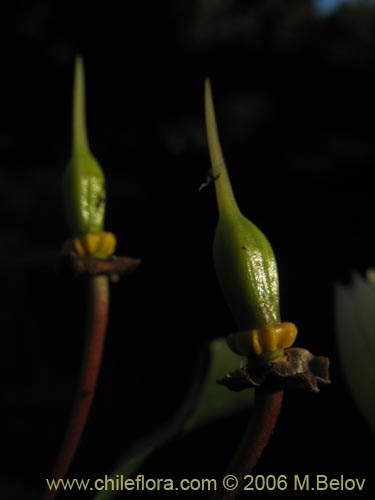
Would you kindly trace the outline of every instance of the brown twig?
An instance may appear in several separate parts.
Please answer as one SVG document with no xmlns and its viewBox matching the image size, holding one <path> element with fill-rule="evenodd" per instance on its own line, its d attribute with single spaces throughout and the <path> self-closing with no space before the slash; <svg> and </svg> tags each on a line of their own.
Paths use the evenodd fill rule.
<svg viewBox="0 0 375 500">
<path fill-rule="evenodd" d="M 101 362 L 108 318 L 109 298 L 109 280 L 107 275 L 85 277 L 87 292 L 87 323 L 86 342 L 80 380 L 76 399 L 67 431 L 52 476 L 56 480 L 65 477 L 73 459 L 87 420 L 94 395 Z M 53 500 L 57 495 L 59 491 L 47 489 L 41 500 Z"/>
<path fill-rule="evenodd" d="M 248 364 L 233 372 L 227 374 L 219 383 L 235 391 L 251 388 L 255 389 L 255 402 L 252 410 L 253 414 L 241 443 L 226 473 L 235 476 L 226 490 L 223 484 L 213 497 L 213 500 L 231 500 L 242 490 L 245 482 L 244 477 L 252 471 L 269 440 L 277 420 L 282 403 L 284 389 L 301 389 L 310 391 L 315 393 L 319 392 L 318 384 L 329 384 L 329 359 L 321 356 L 315 356 L 306 349 L 297 347 L 285 349 L 285 359 L 266 363 L 262 362 L 253 358 L 249 360 Z M 232 486 L 236 487 L 232 490 L 228 490 Z M 238 479 L 238 485 L 234 484 Z"/>
<path fill-rule="evenodd" d="M 226 489 L 221 483 L 218 489 L 212 497 L 212 500 L 232 500 L 240 493 L 245 483 L 245 476 L 251 472 L 256 464 L 268 442 L 275 426 L 282 405 L 283 393 L 283 389 L 274 389 L 266 386 L 255 388 L 255 402 L 252 411 L 252 417 L 239 446 L 225 474 L 236 476 L 238 482 L 237 486 L 232 490 Z"/>
</svg>

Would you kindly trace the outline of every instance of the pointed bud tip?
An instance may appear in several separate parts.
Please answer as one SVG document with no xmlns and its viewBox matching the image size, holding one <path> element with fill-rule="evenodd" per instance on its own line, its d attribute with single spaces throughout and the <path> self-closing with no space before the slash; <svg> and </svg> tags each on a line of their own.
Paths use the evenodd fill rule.
<svg viewBox="0 0 375 500">
<path fill-rule="evenodd" d="M 73 92 L 73 120 L 72 127 L 73 131 L 72 144 L 74 153 L 89 153 L 89 145 L 87 135 L 86 127 L 85 104 L 85 79 L 83 59 L 81 55 L 77 55 L 75 61 Z"/>
<path fill-rule="evenodd" d="M 205 112 L 207 139 L 210 158 L 211 160 L 212 171 L 215 181 L 216 194 L 219 211 L 222 215 L 225 212 L 234 214 L 238 212 L 238 208 L 233 193 L 230 181 L 226 167 L 220 143 L 212 94 L 211 89 L 210 78 L 205 78 L 205 94 L 204 98 L 205 104 Z"/>
<path fill-rule="evenodd" d="M 103 172 L 98 162 L 92 154 L 89 146 L 86 128 L 85 105 L 85 82 L 82 56 L 77 55 L 75 60 L 73 92 L 72 121 L 72 155 L 65 172 L 64 179 L 64 199 L 69 227 L 73 236 L 81 236 L 87 233 L 97 233 L 103 230 L 105 207 L 105 181 Z"/>
</svg>

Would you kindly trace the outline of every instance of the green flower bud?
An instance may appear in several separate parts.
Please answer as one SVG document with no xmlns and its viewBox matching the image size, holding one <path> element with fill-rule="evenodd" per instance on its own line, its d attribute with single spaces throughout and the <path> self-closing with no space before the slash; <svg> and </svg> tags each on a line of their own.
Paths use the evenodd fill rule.
<svg viewBox="0 0 375 500">
<path fill-rule="evenodd" d="M 208 142 L 219 213 L 219 219 L 215 234 L 213 250 L 216 273 L 226 300 L 235 317 L 239 329 L 245 331 L 235 338 L 240 344 L 229 346 L 237 353 L 247 355 L 251 352 L 258 354 L 266 354 L 270 358 L 281 356 L 284 347 L 288 347 L 294 340 L 297 331 L 292 335 L 284 333 L 286 328 L 290 331 L 290 323 L 280 323 L 279 300 L 279 289 L 277 265 L 273 251 L 266 237 L 255 225 L 242 215 L 235 200 L 219 141 L 210 84 L 206 79 L 205 90 L 205 108 Z"/>
<path fill-rule="evenodd" d="M 67 219 L 72 236 L 80 237 L 88 233 L 97 233 L 103 231 L 105 208 L 105 179 L 101 167 L 90 151 L 87 137 L 85 119 L 85 91 L 83 62 L 81 57 L 76 57 L 73 105 L 73 114 L 72 155 L 66 169 L 64 180 L 64 200 Z"/>
</svg>

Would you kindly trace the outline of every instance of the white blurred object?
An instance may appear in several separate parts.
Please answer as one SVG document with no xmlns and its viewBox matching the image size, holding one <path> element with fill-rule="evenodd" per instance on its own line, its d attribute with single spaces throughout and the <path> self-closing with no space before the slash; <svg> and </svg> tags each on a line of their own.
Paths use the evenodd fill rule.
<svg viewBox="0 0 375 500">
<path fill-rule="evenodd" d="M 358 274 L 354 272 L 352 285 L 345 286 L 340 284 L 335 285 L 335 313 L 336 333 L 338 348 L 342 369 L 354 399 L 357 405 L 366 419 L 372 431 L 375 431 L 375 269 L 368 269 L 365 280 Z"/>
</svg>

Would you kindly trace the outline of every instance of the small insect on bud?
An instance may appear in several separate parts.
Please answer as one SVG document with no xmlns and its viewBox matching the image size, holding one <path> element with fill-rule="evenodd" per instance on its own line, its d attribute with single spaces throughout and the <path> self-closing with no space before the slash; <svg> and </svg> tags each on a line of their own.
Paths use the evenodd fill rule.
<svg viewBox="0 0 375 500">
<path fill-rule="evenodd" d="M 233 351 L 246 356 L 253 354 L 260 355 L 268 360 L 283 357 L 283 348 L 292 345 L 297 333 L 296 327 L 290 328 L 291 323 L 281 323 L 279 305 L 279 287 L 277 265 L 273 251 L 266 237 L 255 225 L 242 215 L 235 200 L 219 141 L 209 79 L 205 81 L 205 111 L 208 142 L 219 213 L 219 219 L 215 234 L 213 250 L 215 267 L 219 282 L 226 300 L 236 319 L 240 332 L 231 336 L 228 343 Z"/>
<path fill-rule="evenodd" d="M 64 179 L 64 200 L 67 219 L 70 230 L 74 238 L 73 243 L 77 254 L 101 258 L 105 258 L 113 254 L 116 242 L 115 236 L 111 233 L 103 232 L 105 209 L 105 199 L 106 195 L 104 174 L 99 164 L 92 154 L 88 143 L 85 120 L 85 89 L 83 63 L 81 57 L 77 57 L 75 68 L 74 93 L 73 98 L 73 115 L 72 156 L 66 168 Z"/>
</svg>

